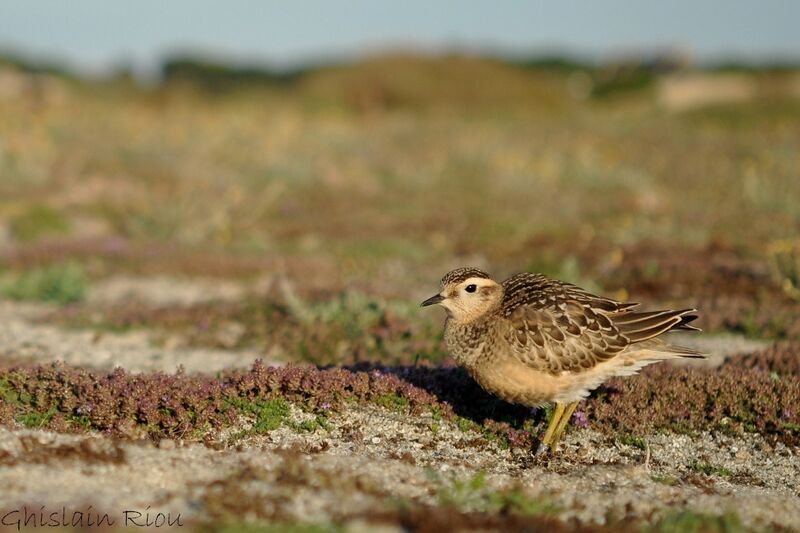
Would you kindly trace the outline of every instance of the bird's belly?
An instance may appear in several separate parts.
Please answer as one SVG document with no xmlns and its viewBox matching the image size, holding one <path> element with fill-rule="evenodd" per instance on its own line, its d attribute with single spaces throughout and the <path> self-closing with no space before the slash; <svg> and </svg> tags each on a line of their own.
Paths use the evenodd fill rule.
<svg viewBox="0 0 800 533">
<path fill-rule="evenodd" d="M 508 402 L 532 406 L 537 406 L 553 401 L 558 400 L 566 388 L 570 388 L 571 377 L 566 375 L 556 376 L 534 370 L 529 367 L 514 360 L 507 361 L 493 361 L 489 364 L 466 366 L 469 372 L 482 388 L 491 394 L 495 395 Z"/>
<path fill-rule="evenodd" d="M 637 360 L 635 352 L 632 357 L 621 356 L 599 364 L 587 371 L 575 373 L 567 372 L 552 374 L 535 370 L 513 358 L 492 361 L 467 367 L 468 371 L 484 390 L 512 403 L 535 406 L 550 402 L 570 403 L 587 397 L 591 391 L 612 376 L 625 376 L 635 374 L 644 366 L 659 361 L 655 359 Z"/>
</svg>

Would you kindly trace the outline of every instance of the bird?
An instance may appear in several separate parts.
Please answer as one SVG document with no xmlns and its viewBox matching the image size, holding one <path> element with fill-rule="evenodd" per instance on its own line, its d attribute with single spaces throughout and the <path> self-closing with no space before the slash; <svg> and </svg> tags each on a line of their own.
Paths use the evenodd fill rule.
<svg viewBox="0 0 800 533">
<path fill-rule="evenodd" d="M 482 270 L 470 266 L 449 271 L 441 280 L 439 292 L 421 303 L 422 307 L 440 304 L 446 311 L 444 342 L 447 350 L 458 365 L 463 367 L 484 390 L 508 402 L 533 407 L 555 404 L 537 453 L 554 452 L 577 406 L 589 393 L 611 377 L 633 375 L 646 365 L 670 359 L 707 357 L 703 353 L 666 342 L 661 336 L 665 333 L 678 330 L 701 331 L 690 323 L 698 318 L 697 309 L 634 311 L 639 303 L 623 302 L 594 294 L 573 284 L 538 273 L 521 272 L 499 283 Z"/>
</svg>

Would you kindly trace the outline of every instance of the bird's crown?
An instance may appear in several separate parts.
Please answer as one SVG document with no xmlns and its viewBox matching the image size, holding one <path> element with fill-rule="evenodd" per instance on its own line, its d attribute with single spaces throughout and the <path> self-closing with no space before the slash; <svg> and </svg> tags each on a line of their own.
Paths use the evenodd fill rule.
<svg viewBox="0 0 800 533">
<path fill-rule="evenodd" d="M 445 287 L 452 284 L 458 284 L 470 278 L 476 278 L 491 279 L 491 277 L 485 272 L 479 269 L 472 267 L 462 267 L 449 272 L 441 279 L 441 287 Z"/>
</svg>

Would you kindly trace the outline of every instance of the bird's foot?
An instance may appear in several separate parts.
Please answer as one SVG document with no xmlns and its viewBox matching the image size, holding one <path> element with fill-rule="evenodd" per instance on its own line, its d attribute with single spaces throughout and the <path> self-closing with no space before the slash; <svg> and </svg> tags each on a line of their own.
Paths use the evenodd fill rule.
<svg viewBox="0 0 800 533">
<path fill-rule="evenodd" d="M 538 458 L 544 457 L 548 455 L 553 451 L 548 443 L 541 441 L 535 449 L 534 456 Z"/>
</svg>

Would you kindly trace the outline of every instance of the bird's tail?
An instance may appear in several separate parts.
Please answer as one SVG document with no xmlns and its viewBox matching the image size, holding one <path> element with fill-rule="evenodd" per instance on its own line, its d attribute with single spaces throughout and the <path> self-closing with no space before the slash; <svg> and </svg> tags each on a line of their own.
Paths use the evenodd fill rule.
<svg viewBox="0 0 800 533">
<path fill-rule="evenodd" d="M 684 309 L 682 310 L 669 310 L 646 312 L 625 312 L 612 317 L 614 324 L 619 328 L 620 332 L 639 348 L 663 354 L 666 358 L 673 357 L 703 358 L 708 355 L 693 349 L 674 345 L 655 338 L 669 331 L 701 331 L 690 323 L 698 318 L 697 309 Z"/>
<path fill-rule="evenodd" d="M 702 359 L 707 358 L 709 355 L 694 349 L 665 342 L 660 339 L 654 339 L 645 342 L 651 345 L 646 347 L 669 357 L 695 358 Z"/>
</svg>

